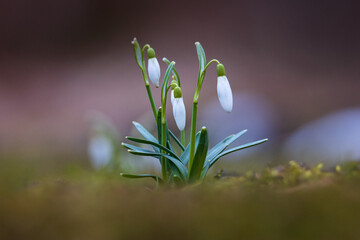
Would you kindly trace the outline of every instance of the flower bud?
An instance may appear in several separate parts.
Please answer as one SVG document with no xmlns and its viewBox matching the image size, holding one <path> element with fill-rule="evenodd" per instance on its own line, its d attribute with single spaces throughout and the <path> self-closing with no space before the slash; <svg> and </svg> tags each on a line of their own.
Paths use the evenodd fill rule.
<svg viewBox="0 0 360 240">
<path fill-rule="evenodd" d="M 217 81 L 217 92 L 220 103 L 223 109 L 227 112 L 231 112 L 233 107 L 233 100 L 232 91 L 228 80 L 226 76 L 225 75 L 225 69 L 223 65 L 218 63 L 217 68 L 217 76 L 218 74 Z"/>
<path fill-rule="evenodd" d="M 148 56 L 148 69 L 149 77 L 152 83 L 157 87 L 159 87 L 160 71 L 160 66 L 157 59 L 155 55 L 155 52 L 153 48 L 148 48 L 147 52 Z"/>
</svg>

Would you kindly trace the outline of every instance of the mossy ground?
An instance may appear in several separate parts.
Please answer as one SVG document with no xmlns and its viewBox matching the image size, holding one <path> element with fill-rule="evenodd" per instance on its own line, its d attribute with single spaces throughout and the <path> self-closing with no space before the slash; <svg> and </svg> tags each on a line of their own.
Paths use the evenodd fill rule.
<svg viewBox="0 0 360 240">
<path fill-rule="evenodd" d="M 259 172 L 251 172 L 235 177 L 208 178 L 205 183 L 181 188 L 171 187 L 156 189 L 153 180 L 135 180 L 122 178 L 116 173 L 96 172 L 71 164 L 61 168 L 40 170 L 41 165 L 35 165 L 29 162 L 8 162 L 2 161 L 0 171 L 0 239 L 179 239 L 355 239 L 359 239 L 360 231 L 358 226 L 360 221 L 360 173 L 358 163 L 346 163 L 336 170 L 325 171 L 319 166 L 309 169 L 292 162 L 278 167 L 267 168 Z"/>
</svg>

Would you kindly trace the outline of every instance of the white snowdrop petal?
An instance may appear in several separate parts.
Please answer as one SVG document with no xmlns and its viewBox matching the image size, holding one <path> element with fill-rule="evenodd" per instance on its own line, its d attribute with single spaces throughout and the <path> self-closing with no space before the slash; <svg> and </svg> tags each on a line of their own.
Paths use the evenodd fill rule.
<svg viewBox="0 0 360 240">
<path fill-rule="evenodd" d="M 185 106 L 183 100 L 183 98 L 175 98 L 173 104 L 173 113 L 176 124 L 180 131 L 184 130 L 186 122 L 186 113 Z"/>
<path fill-rule="evenodd" d="M 217 92 L 220 103 L 223 109 L 227 112 L 231 112 L 233 107 L 233 98 L 231 88 L 228 80 L 226 76 L 219 76 L 217 79 Z"/>
<path fill-rule="evenodd" d="M 171 90 L 171 101 L 172 105 L 175 99 L 174 94 L 174 90 Z"/>
<path fill-rule="evenodd" d="M 153 57 L 155 58 L 152 58 L 148 59 L 148 71 L 149 77 L 152 83 L 157 87 L 159 87 L 160 71 L 160 66 L 158 62 L 157 58 Z"/>
</svg>

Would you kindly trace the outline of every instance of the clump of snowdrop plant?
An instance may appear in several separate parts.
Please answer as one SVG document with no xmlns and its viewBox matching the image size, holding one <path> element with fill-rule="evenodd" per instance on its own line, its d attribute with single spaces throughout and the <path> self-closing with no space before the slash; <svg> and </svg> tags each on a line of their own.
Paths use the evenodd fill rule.
<svg viewBox="0 0 360 240">
<path fill-rule="evenodd" d="M 228 154 L 263 143 L 268 139 L 264 139 L 246 144 L 227 150 L 225 149 L 232 143 L 244 134 L 247 130 L 231 135 L 209 149 L 209 141 L 207 127 L 202 127 L 200 131 L 197 131 L 197 116 L 199 97 L 201 89 L 205 76 L 207 68 L 213 63 L 217 63 L 217 92 L 220 104 L 226 112 L 231 112 L 233 107 L 233 100 L 231 88 L 228 80 L 225 74 L 225 68 L 217 59 L 213 59 L 207 62 L 204 50 L 199 42 L 195 43 L 197 53 L 199 62 L 199 70 L 197 80 L 197 85 L 193 99 L 193 103 L 191 119 L 190 142 L 188 144 L 185 139 L 186 113 L 181 86 L 180 78 L 175 68 L 175 62 L 164 58 L 163 61 L 167 64 L 167 68 L 161 84 L 161 105 L 158 109 L 154 102 L 150 87 L 149 78 L 155 87 L 160 87 L 160 67 L 156 57 L 154 49 L 147 44 L 141 48 L 135 37 L 132 42 L 136 61 L 142 73 L 149 100 L 157 127 L 158 134 L 157 138 L 148 131 L 139 123 L 133 122 L 134 125 L 144 138 L 125 137 L 130 141 L 151 146 L 152 150 L 147 149 L 126 143 L 121 144 L 127 148 L 129 153 L 136 155 L 153 157 L 158 159 L 161 164 L 161 177 L 151 174 L 133 174 L 121 173 L 122 176 L 130 178 L 151 178 L 156 179 L 157 183 L 181 185 L 201 181 L 205 178 L 210 168 L 222 157 Z M 180 139 L 168 128 L 167 119 L 167 101 L 169 92 L 175 120 L 177 126 L 180 131 Z M 144 53 L 147 49 L 148 62 L 147 73 L 145 62 Z M 173 146 L 177 145 L 178 152 L 174 150 Z"/>
</svg>

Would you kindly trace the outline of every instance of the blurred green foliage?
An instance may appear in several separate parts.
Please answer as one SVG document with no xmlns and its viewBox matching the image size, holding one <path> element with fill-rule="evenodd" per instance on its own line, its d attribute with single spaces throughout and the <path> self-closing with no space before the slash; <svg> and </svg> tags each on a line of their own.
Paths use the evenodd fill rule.
<svg viewBox="0 0 360 240">
<path fill-rule="evenodd" d="M 71 163 L 48 168 L 49 163 L 12 160 L 0 162 L 0 239 L 170 239 L 347 239 L 359 239 L 358 225 L 360 218 L 360 168 L 358 162 L 347 163 L 330 170 L 324 170 L 321 165 L 310 168 L 294 162 L 276 167 L 268 167 L 259 172 L 250 171 L 243 175 L 234 177 L 226 176 L 209 177 L 203 184 L 192 185 L 181 188 L 156 188 L 152 180 L 145 179 L 136 181 L 122 178 L 116 173 L 101 171 L 95 172 L 85 165 L 75 165 Z"/>
</svg>

